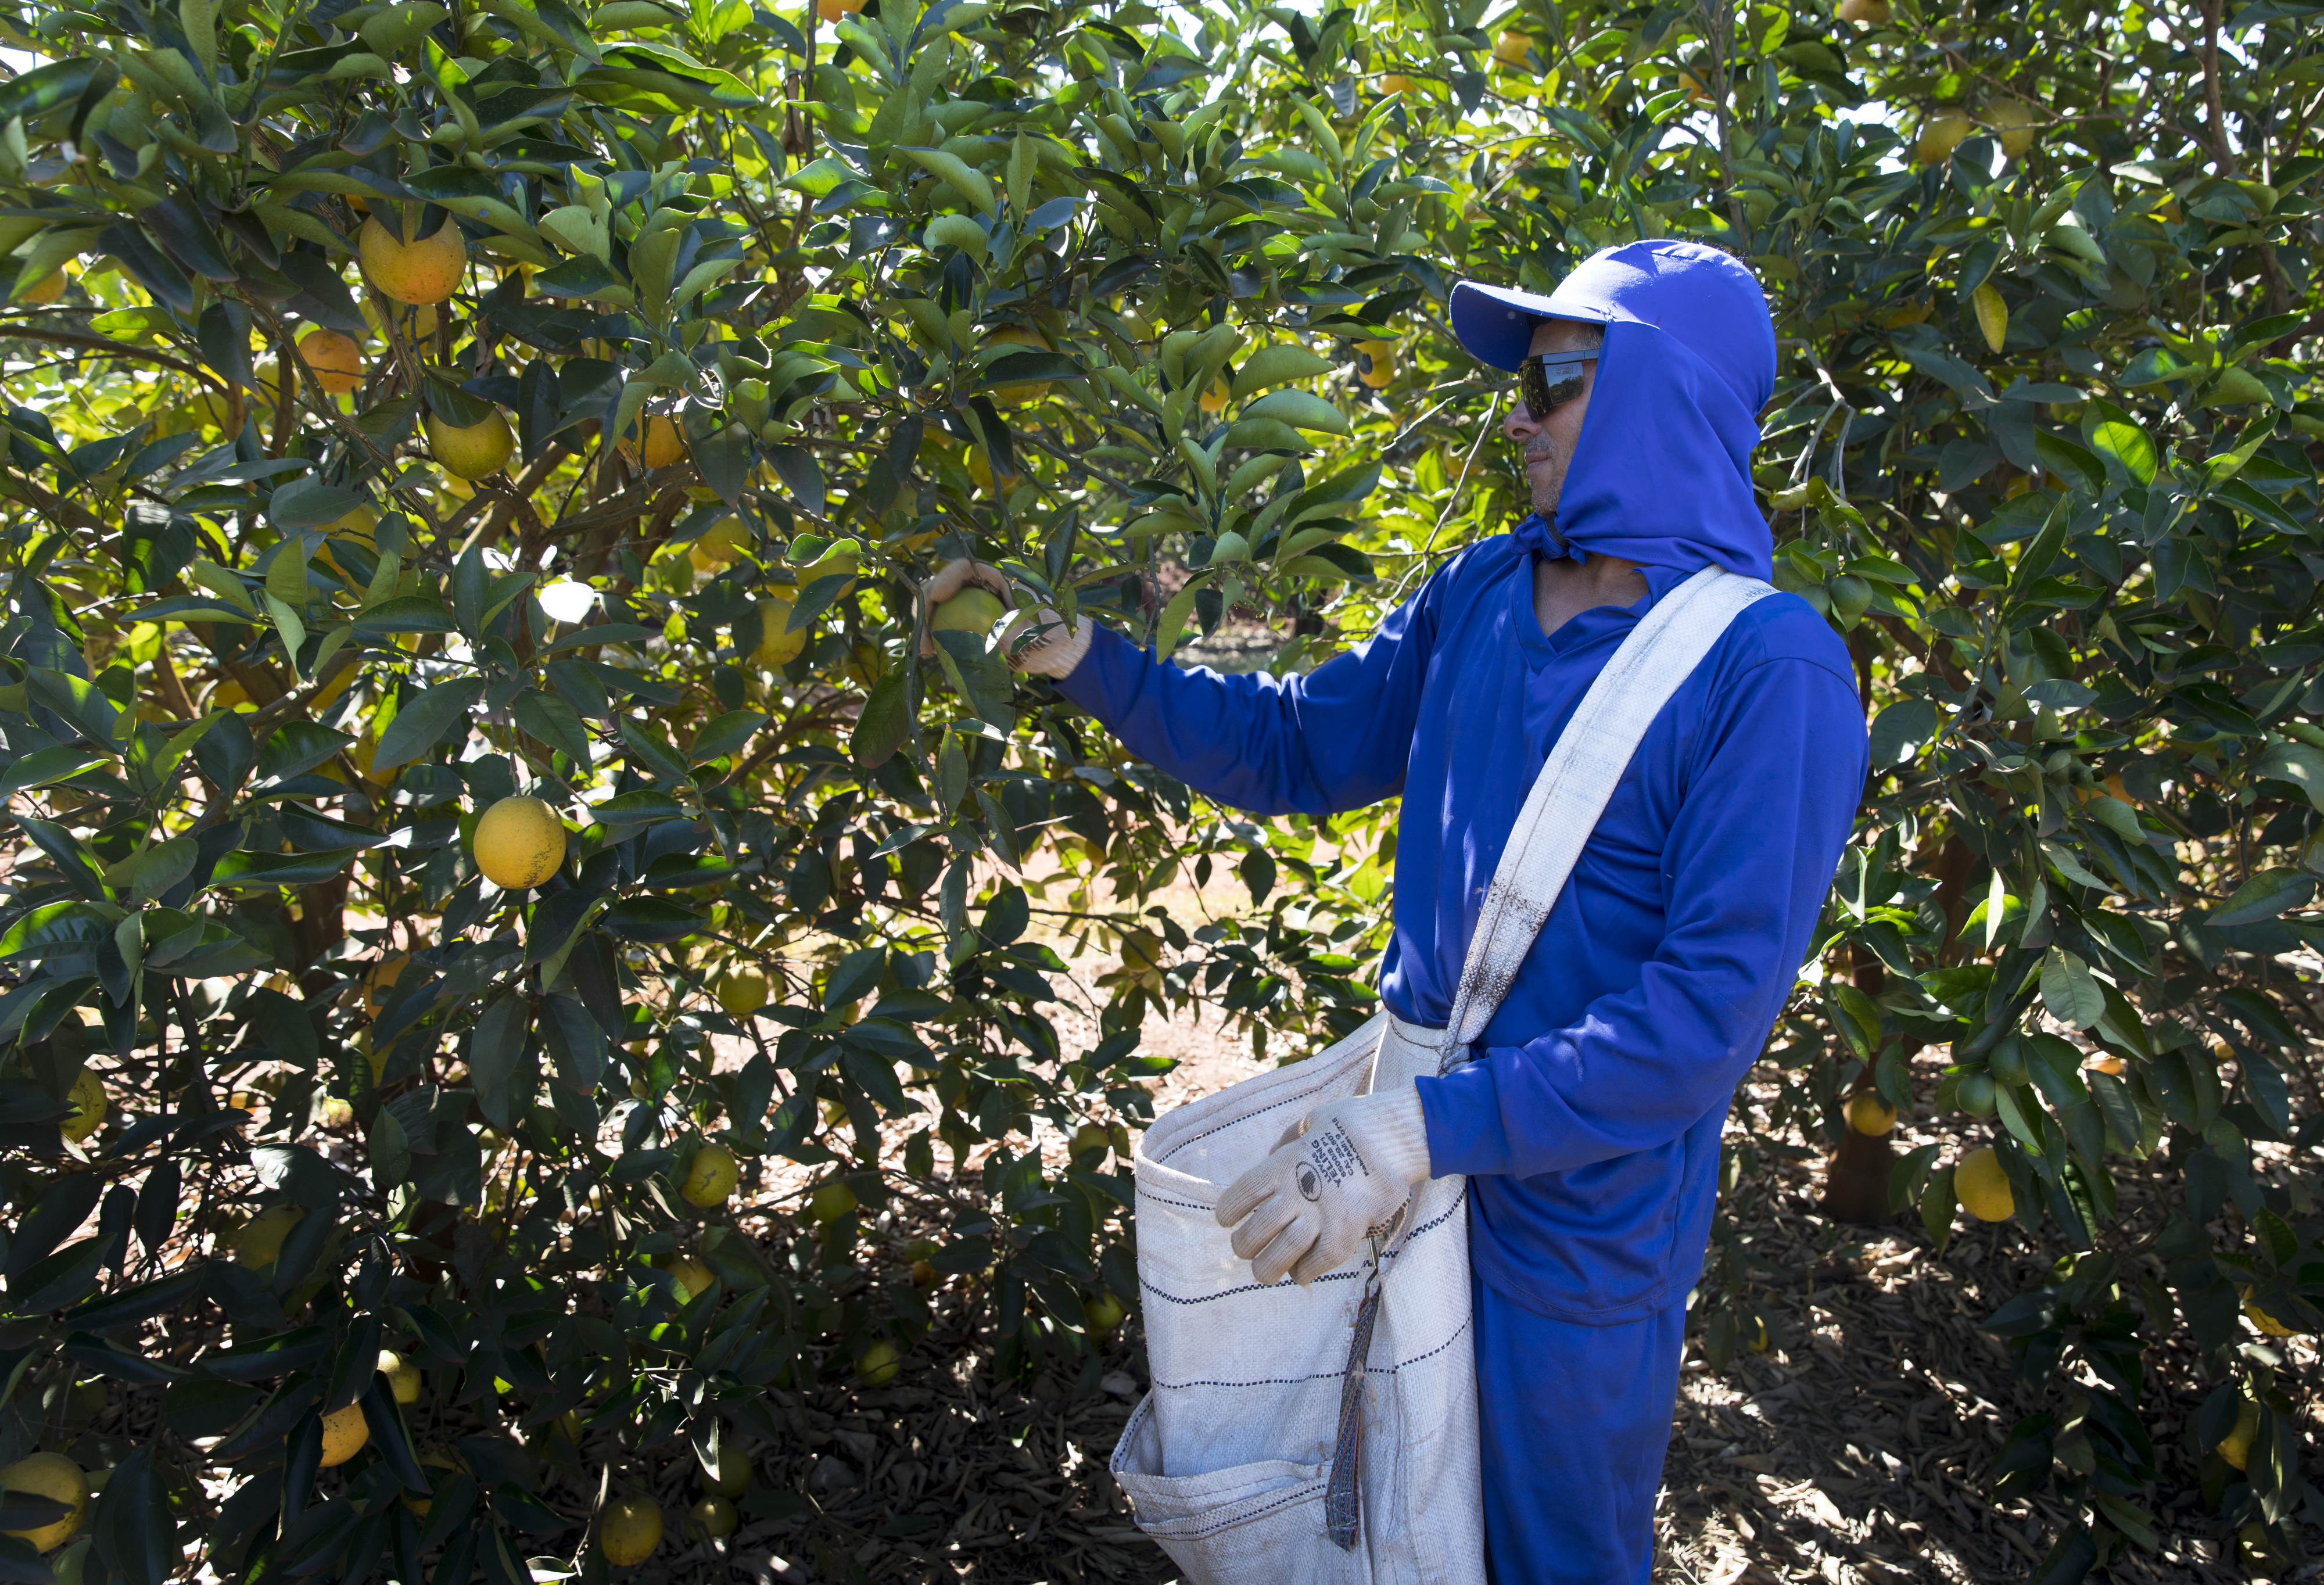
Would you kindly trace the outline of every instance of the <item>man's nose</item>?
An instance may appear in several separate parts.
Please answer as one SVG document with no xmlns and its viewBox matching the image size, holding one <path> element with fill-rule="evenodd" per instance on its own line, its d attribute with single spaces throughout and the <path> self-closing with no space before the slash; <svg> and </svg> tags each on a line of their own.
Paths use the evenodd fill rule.
<svg viewBox="0 0 2324 1585">
<path fill-rule="evenodd" d="M 1513 403 L 1502 424 L 1505 436 L 1521 446 L 1541 432 L 1542 426 L 1532 419 L 1522 401 Z"/>
</svg>

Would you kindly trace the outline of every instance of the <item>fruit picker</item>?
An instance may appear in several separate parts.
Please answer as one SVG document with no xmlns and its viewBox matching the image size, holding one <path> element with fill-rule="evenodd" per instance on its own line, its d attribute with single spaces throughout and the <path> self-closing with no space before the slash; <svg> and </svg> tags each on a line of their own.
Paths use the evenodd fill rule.
<svg viewBox="0 0 2324 1585">
<path fill-rule="evenodd" d="M 1653 1516 L 1680 1370 L 1687 1300 L 1702 1267 L 1728 1105 L 1792 988 L 1866 779 L 1868 745 L 1850 657 L 1831 626 L 1796 595 L 1773 594 L 1738 616 L 1652 722 L 1506 997 L 1464 1064 L 1403 1088 L 1329 1103 L 1222 1198 L 1217 1213 L 1259 1282 L 1307 1281 L 1354 1260 L 1425 1177 L 1467 1174 L 1487 1558 L 1499 1581 L 1646 1582 L 1653 1553 Z M 1502 433 L 1517 450 L 1534 510 L 1511 530 L 1454 554 L 1368 639 L 1304 676 L 1226 675 L 1164 663 L 1102 625 L 1051 623 L 1014 657 L 1107 724 L 1130 749 L 1218 801 L 1263 814 L 1326 815 L 1401 796 L 1392 928 L 1379 992 L 1399 1019 L 1445 1026 L 1472 929 L 1514 819 L 1559 733 L 1617 647 L 1651 607 L 1706 565 L 1770 580 L 1773 537 L 1754 494 L 1749 461 L 1777 369 L 1775 333 L 1761 286 L 1742 262 L 1702 244 L 1653 239 L 1605 250 L 1581 263 L 1548 297 L 1464 281 L 1450 300 L 1452 325 L 1471 356 L 1518 377 Z M 985 569 L 955 563 L 930 585 L 935 600 L 975 585 L 1005 593 Z"/>
</svg>

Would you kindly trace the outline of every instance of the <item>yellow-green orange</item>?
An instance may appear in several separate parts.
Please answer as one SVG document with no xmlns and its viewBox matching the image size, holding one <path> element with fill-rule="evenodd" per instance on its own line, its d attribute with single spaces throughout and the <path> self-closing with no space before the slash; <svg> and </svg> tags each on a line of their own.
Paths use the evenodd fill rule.
<svg viewBox="0 0 2324 1585">
<path fill-rule="evenodd" d="M 235 1260 L 244 1267 L 255 1270 L 269 1267 L 278 1258 L 282 1243 L 290 1230 L 305 1215 L 303 1208 L 280 1204 L 259 1213 L 242 1228 L 235 1239 Z"/>
<path fill-rule="evenodd" d="M 1896 1110 L 1877 1095 L 1868 1092 L 1850 1098 L 1846 1110 L 1847 1121 L 1851 1129 L 1858 1133 L 1876 1137 L 1886 1135 L 1894 1129 L 1897 1117 Z"/>
<path fill-rule="evenodd" d="M 660 1509 L 650 1498 L 636 1496 L 623 1496 L 612 1500 L 604 1511 L 600 1525 L 600 1545 L 607 1562 L 616 1567 L 632 1567 L 652 1554 L 662 1539 L 664 1522 Z"/>
<path fill-rule="evenodd" d="M 2014 1197 L 2006 1174 L 1993 1147 L 1984 1147 L 1968 1153 L 1955 1168 L 1954 1187 L 1958 1203 L 1981 1221 L 1997 1222 L 2008 1220 L 2015 1212 Z"/>
<path fill-rule="evenodd" d="M 679 1254 L 668 1259 L 664 1267 L 678 1288 L 681 1302 L 689 1302 L 710 1289 L 717 1280 L 714 1272 L 705 1262 L 691 1255 Z"/>
<path fill-rule="evenodd" d="M 739 550 L 751 543 L 751 534 L 739 519 L 729 517 L 721 521 L 701 535 L 687 549 L 688 559 L 698 572 L 707 573 L 732 563 Z"/>
<path fill-rule="evenodd" d="M 1517 69 L 1524 66 L 1532 45 L 1530 34 L 1513 31 L 1505 31 L 1499 36 L 1495 45 L 1493 59 L 1496 64 L 1507 69 Z"/>
<path fill-rule="evenodd" d="M 1395 343 L 1387 341 L 1373 340 L 1356 343 L 1356 349 L 1365 360 L 1359 376 L 1363 384 L 1371 389 L 1382 389 L 1393 380 L 1395 373 Z"/>
<path fill-rule="evenodd" d="M 321 1468 L 331 1468 L 346 1462 L 366 1445 L 370 1435 L 368 1424 L 360 1405 L 350 1405 L 322 1417 Z"/>
<path fill-rule="evenodd" d="M 430 453 L 447 471 L 466 481 L 484 478 L 500 470 L 514 450 L 515 438 L 504 417 L 496 410 L 478 423 L 458 427 L 429 413 L 424 423 Z"/>
<path fill-rule="evenodd" d="M 64 1542 L 78 1528 L 89 1507 L 89 1489 L 86 1473 L 68 1457 L 53 1451 L 36 1452 L 0 1470 L 0 1488 L 44 1497 L 66 1505 L 69 1511 L 48 1525 L 5 1533 L 28 1542 L 38 1551 L 48 1552 Z"/>
<path fill-rule="evenodd" d="M 687 449 L 683 434 L 675 419 L 664 415 L 652 415 L 647 420 L 639 450 L 639 459 L 644 466 L 650 469 L 672 465 L 685 459 Z"/>
<path fill-rule="evenodd" d="M 358 233 L 358 248 L 364 274 L 383 295 L 403 304 L 420 305 L 440 303 L 452 296 L 466 268 L 466 243 L 456 226 L 448 221 L 433 235 L 405 243 L 375 217 L 366 219 Z"/>
<path fill-rule="evenodd" d="M 367 973 L 364 982 L 364 1011 L 375 1016 L 386 1001 L 388 993 L 397 982 L 409 962 L 408 954 L 394 954 L 384 958 Z"/>
<path fill-rule="evenodd" d="M 969 585 L 941 604 L 930 613 L 929 625 L 933 631 L 958 631 L 984 635 L 1008 609 L 1000 598 L 980 585 Z"/>
<path fill-rule="evenodd" d="M 1996 132 L 2005 155 L 2012 159 L 2019 158 L 2032 147 L 2036 140 L 2036 113 L 2021 100 L 2007 98 L 1997 101 L 1987 108 L 1987 119 Z"/>
<path fill-rule="evenodd" d="M 422 1374 L 419 1368 L 393 1350 L 381 1350 L 376 1364 L 377 1370 L 388 1377 L 392 1392 L 396 1403 L 410 1405 L 420 1400 L 422 1386 Z"/>
<path fill-rule="evenodd" d="M 996 492 L 996 475 L 983 447 L 974 447 L 969 451 L 965 465 L 972 479 L 980 489 L 989 493 Z M 1010 469 L 998 475 L 999 486 L 1012 486 L 1020 475 L 1016 470 Z"/>
<path fill-rule="evenodd" d="M 855 1358 L 854 1366 L 857 1376 L 868 1386 L 875 1387 L 885 1386 L 893 1380 L 900 1369 L 900 1358 L 893 1345 L 883 1341 L 872 1343 Z"/>
<path fill-rule="evenodd" d="M 810 588 L 817 580 L 835 576 L 844 576 L 852 579 L 860 567 L 860 546 L 853 539 L 840 540 L 827 548 L 814 561 L 797 574 L 799 588 Z M 853 586 L 852 583 L 842 586 L 842 594 Z"/>
<path fill-rule="evenodd" d="M 809 1219 L 818 1224 L 826 1223 L 855 1209 L 859 1203 L 853 1191 L 845 1183 L 827 1182 L 816 1189 L 808 1197 L 807 1206 Z"/>
<path fill-rule="evenodd" d="M 352 337 L 324 328 L 317 328 L 300 339 L 296 348 L 309 373 L 325 392 L 335 395 L 351 392 L 363 383 L 364 366 L 360 346 Z"/>
<path fill-rule="evenodd" d="M 1974 131 L 1973 124 L 1966 115 L 1957 113 L 1947 113 L 1930 116 L 1924 123 L 1917 138 L 1915 152 L 1922 163 L 1935 163 L 1947 159 L 1957 146 Z"/>
<path fill-rule="evenodd" d="M 60 1125 L 66 1140 L 79 1144 L 103 1125 L 109 1107 L 103 1083 L 93 1072 L 84 1069 L 75 1079 L 69 1099 L 76 1110 Z"/>
<path fill-rule="evenodd" d="M 1126 1314 L 1124 1307 L 1111 1293 L 1103 1291 L 1084 1304 L 1084 1318 L 1092 1332 L 1101 1338 L 1109 1338 L 1120 1324 Z"/>
<path fill-rule="evenodd" d="M 716 996 L 719 1004 L 729 1016 L 739 1019 L 750 1017 L 766 1005 L 770 998 L 770 986 L 766 976 L 754 971 L 740 970 L 728 972 L 717 982 Z"/>
<path fill-rule="evenodd" d="M 351 541 L 375 549 L 377 515 L 368 505 L 358 505 L 331 523 L 327 530 L 330 539 Z M 327 539 L 318 553 L 319 558 L 335 572 L 344 578 L 352 578 L 352 572 L 336 560 Z"/>
<path fill-rule="evenodd" d="M 707 1143 L 696 1153 L 680 1192 L 689 1204 L 703 1209 L 722 1203 L 731 1195 L 738 1181 L 739 1167 L 735 1156 L 723 1146 Z"/>
<path fill-rule="evenodd" d="M 1029 328 L 1014 327 L 1000 330 L 987 338 L 987 346 L 1016 346 L 1042 351 L 1049 350 L 1047 342 L 1037 332 Z M 995 400 L 1010 404 L 1023 404 L 1036 400 L 1048 390 L 1050 382 L 1045 380 L 1011 384 L 995 388 L 991 394 Z M 1004 353 L 998 355 L 1003 358 L 1016 355 Z"/>
<path fill-rule="evenodd" d="M 739 1525 L 739 1515 L 733 1504 L 723 1495 L 712 1494 L 703 1497 L 687 1511 L 686 1531 L 689 1538 L 717 1538 L 732 1534 Z"/>
<path fill-rule="evenodd" d="M 787 665 L 802 652 L 809 634 L 805 628 L 792 629 L 788 625 L 794 608 L 792 601 L 779 596 L 770 596 L 756 602 L 756 612 L 761 624 L 760 636 L 752 657 L 761 667 L 772 668 Z"/>
<path fill-rule="evenodd" d="M 749 1455 L 730 1435 L 722 1436 L 717 1470 L 715 1474 L 707 1470 L 700 1471 L 700 1484 L 706 1488 L 729 1498 L 740 1496 L 752 1483 L 755 1472 Z"/>
<path fill-rule="evenodd" d="M 474 850 L 478 869 L 500 889 L 514 891 L 530 889 L 550 877 L 563 862 L 567 834 L 555 809 L 542 798 L 519 794 L 495 802 L 484 815 L 475 829 Z"/>
</svg>

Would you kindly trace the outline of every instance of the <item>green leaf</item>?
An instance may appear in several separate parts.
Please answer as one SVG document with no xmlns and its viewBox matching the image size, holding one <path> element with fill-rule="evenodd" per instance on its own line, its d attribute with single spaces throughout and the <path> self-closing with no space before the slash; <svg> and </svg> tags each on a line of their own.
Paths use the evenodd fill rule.
<svg viewBox="0 0 2324 1585">
<path fill-rule="evenodd" d="M 2132 480 L 2142 486 L 2153 484 L 2158 470 L 2158 453 L 2148 433 L 2125 410 L 2104 401 L 2092 400 L 2084 428 L 2090 444 L 2097 453 L 2114 459 Z"/>
<path fill-rule="evenodd" d="M 106 758 L 76 747 L 56 746 L 37 750 L 16 760 L 0 778 L 0 798 L 23 790 L 54 786 L 111 763 Z"/>
<path fill-rule="evenodd" d="M 357 631 L 368 634 L 450 632 L 457 631 L 456 623 L 441 601 L 432 596 L 417 594 L 389 598 L 364 609 L 354 621 Z"/>
<path fill-rule="evenodd" d="M 2272 738 L 2255 766 L 2255 775 L 2292 783 L 2301 789 L 2319 810 L 2324 812 L 2324 750 L 2304 742 Z"/>
<path fill-rule="evenodd" d="M 154 1466 L 151 1447 L 138 1446 L 114 1468 L 96 1502 L 90 1523 L 96 1552 L 124 1585 L 162 1585 L 181 1567 L 175 1521 L 164 1477 Z"/>
<path fill-rule="evenodd" d="M 954 154 L 936 148 L 901 147 L 895 151 L 937 178 L 979 213 L 991 217 L 998 213 L 997 198 L 990 180 Z"/>
<path fill-rule="evenodd" d="M 1277 390 L 1248 404 L 1243 410 L 1242 419 L 1274 419 L 1296 429 L 1347 436 L 1352 433 L 1348 419 L 1336 406 L 1310 392 L 1295 390 Z"/>
<path fill-rule="evenodd" d="M 2042 998 L 2052 1016 L 2075 1028 L 2087 1028 L 2098 1023 L 2105 1011 L 2104 994 L 2082 959 L 2073 953 L 2052 945 L 2043 957 L 2040 979 Z"/>
<path fill-rule="evenodd" d="M 1236 370 L 1231 383 L 1231 395 L 1238 401 L 1275 385 L 1328 373 L 1333 366 L 1330 359 L 1306 346 L 1292 344 L 1274 344 L 1254 350 Z"/>
<path fill-rule="evenodd" d="M 586 768 L 591 762 L 590 736 L 577 714 L 561 697 L 529 687 L 520 692 L 511 703 L 511 711 L 520 727 L 539 741 L 565 753 L 576 768 Z"/>
<path fill-rule="evenodd" d="M 438 685 L 402 703 L 392 721 L 381 734 L 372 760 L 375 773 L 401 765 L 422 756 L 466 722 L 468 714 L 484 693 L 484 684 L 480 678 L 466 678 Z"/>
<path fill-rule="evenodd" d="M 2227 899 L 2208 916 L 2206 924 L 2221 928 L 2272 918 L 2307 904 L 2316 890 L 2316 878 L 2301 871 L 2286 869 L 2263 870 L 2241 884 Z"/>
<path fill-rule="evenodd" d="M 744 709 L 723 714 L 705 725 L 689 748 L 687 758 L 693 764 L 701 765 L 722 758 L 739 751 L 767 721 L 765 711 Z"/>
<path fill-rule="evenodd" d="M 909 735 L 912 723 L 904 668 L 891 665 L 874 684 L 863 705 L 850 741 L 851 754 L 862 768 L 874 770 L 895 753 Z"/>
<path fill-rule="evenodd" d="M 493 1126 L 505 1131 L 511 1129 L 521 1115 L 520 1108 L 530 1103 L 534 1086 L 530 1074 L 520 1075 L 519 1064 L 527 1055 L 531 1025 L 530 1008 L 522 995 L 506 995 L 493 1001 L 477 1022 L 470 1041 L 469 1062 L 480 1108 Z"/>
</svg>

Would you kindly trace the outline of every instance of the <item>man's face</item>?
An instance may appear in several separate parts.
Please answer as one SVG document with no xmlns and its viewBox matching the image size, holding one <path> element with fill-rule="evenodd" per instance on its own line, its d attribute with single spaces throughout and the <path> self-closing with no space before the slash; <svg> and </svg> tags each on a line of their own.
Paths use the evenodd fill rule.
<svg viewBox="0 0 2324 1585">
<path fill-rule="evenodd" d="M 1521 447 L 1533 510 L 1545 517 L 1554 514 L 1594 382 L 1596 364 L 1583 364 L 1582 394 L 1558 406 L 1538 423 L 1530 417 L 1522 400 L 1517 400 L 1504 424 L 1504 433 Z M 1536 354 L 1585 350 L 1599 344 L 1596 327 L 1568 320 L 1545 319 L 1535 325 L 1529 352 Z"/>
</svg>

